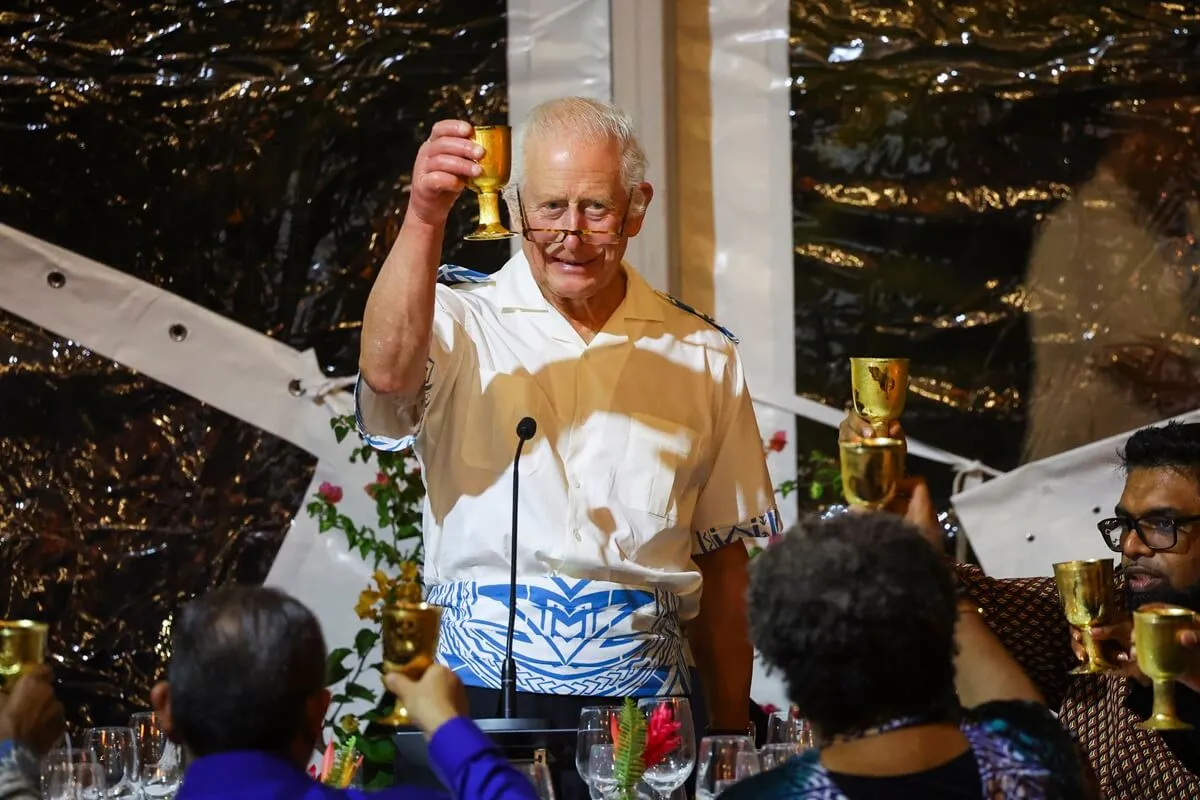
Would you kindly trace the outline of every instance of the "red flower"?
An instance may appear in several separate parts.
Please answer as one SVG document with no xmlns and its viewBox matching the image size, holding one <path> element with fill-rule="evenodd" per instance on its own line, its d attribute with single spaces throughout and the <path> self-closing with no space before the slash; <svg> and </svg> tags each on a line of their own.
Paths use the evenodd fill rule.
<svg viewBox="0 0 1200 800">
<path fill-rule="evenodd" d="M 339 486 L 334 485 L 328 482 L 323 482 L 319 487 L 318 493 L 321 498 L 332 504 L 337 504 L 343 497 L 343 489 Z"/>
<path fill-rule="evenodd" d="M 376 479 L 376 484 L 381 485 L 389 485 L 391 481 L 389 477 L 383 472 L 378 472 Z"/>
<path fill-rule="evenodd" d="M 777 430 L 771 437 L 767 443 L 767 450 L 770 452 L 780 452 L 787 446 L 787 433 L 783 430 Z"/>
<path fill-rule="evenodd" d="M 660 762 L 675 749 L 679 746 L 681 739 L 679 732 L 681 725 L 673 716 L 673 707 L 667 703 L 655 707 L 648 720 L 645 746 L 643 752 L 643 765 L 648 768 Z"/>
<path fill-rule="evenodd" d="M 780 710 L 778 706 L 769 703 L 767 704 L 762 704 L 760 707 L 762 711 L 765 715 L 769 716 L 775 713 Z"/>
</svg>

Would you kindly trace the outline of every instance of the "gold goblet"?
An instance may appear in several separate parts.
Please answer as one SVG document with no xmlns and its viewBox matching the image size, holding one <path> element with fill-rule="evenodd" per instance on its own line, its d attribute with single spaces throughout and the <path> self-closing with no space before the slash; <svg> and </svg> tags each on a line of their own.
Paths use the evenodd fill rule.
<svg viewBox="0 0 1200 800">
<path fill-rule="evenodd" d="M 434 663 L 438 643 L 442 608 L 421 602 L 401 602 L 388 607 L 383 612 L 382 639 L 384 672 L 400 673 L 413 680 L 418 680 L 427 668 Z M 390 714 L 377 720 L 381 724 L 396 727 L 410 724 L 407 711 L 398 697 Z"/>
<path fill-rule="evenodd" d="M 27 668 L 44 662 L 49 628 L 46 624 L 29 620 L 0 620 L 0 690 L 10 691 L 21 675 Z"/>
<path fill-rule="evenodd" d="M 856 413 L 877 427 L 898 419 L 904 410 L 908 383 L 909 360 L 902 358 L 878 358 L 856 357 L 850 359 L 853 402 Z"/>
<path fill-rule="evenodd" d="M 855 442 L 840 442 L 842 484 L 845 497 L 850 504 L 876 510 L 886 507 L 894 497 L 897 485 L 904 475 L 905 442 L 901 439 L 879 437 L 865 439 Z"/>
<path fill-rule="evenodd" d="M 1179 641 L 1179 633 L 1196 625 L 1197 615 L 1191 610 L 1174 605 L 1134 611 L 1133 637 L 1138 666 L 1153 682 L 1153 704 L 1151 716 L 1136 726 L 1144 730 L 1189 730 L 1194 727 L 1176 715 L 1174 688 L 1175 679 L 1187 672 L 1191 653 Z"/>
<path fill-rule="evenodd" d="M 479 224 L 473 232 L 464 238 L 468 240 L 496 240 L 510 238 L 514 236 L 500 221 L 500 190 L 509 183 L 511 168 L 511 127 L 504 125 L 474 127 L 473 140 L 484 148 L 484 154 L 478 161 L 482 169 L 480 175 L 466 181 L 467 188 L 478 194 L 479 214 Z"/>
<path fill-rule="evenodd" d="M 1066 619 L 1070 625 L 1080 631 L 1086 654 L 1086 660 L 1073 670 L 1069 674 L 1096 674 L 1115 669 L 1114 665 L 1104 656 L 1098 643 L 1093 639 L 1090 628 L 1112 622 L 1115 616 L 1114 591 L 1114 561 L 1110 559 L 1078 560 L 1056 563 L 1053 567 L 1058 590 Z"/>
</svg>

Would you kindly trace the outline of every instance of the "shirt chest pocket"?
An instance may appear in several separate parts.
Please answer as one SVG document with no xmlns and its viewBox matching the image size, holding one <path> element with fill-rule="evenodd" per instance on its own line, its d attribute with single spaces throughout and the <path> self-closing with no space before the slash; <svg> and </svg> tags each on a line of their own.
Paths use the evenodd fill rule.
<svg viewBox="0 0 1200 800">
<path fill-rule="evenodd" d="M 672 520 L 678 518 L 681 507 L 690 506 L 689 497 L 692 492 L 700 437 L 696 431 L 680 423 L 646 415 L 631 414 L 624 457 L 614 476 L 615 495 L 629 507 Z"/>
<path fill-rule="evenodd" d="M 494 473 L 506 472 L 513 462 L 518 442 L 517 428 L 522 418 L 529 417 L 538 424 L 534 437 L 523 446 L 519 468 L 522 475 L 535 471 L 545 456 L 546 426 L 552 425 L 552 412 L 545 395 L 531 378 L 481 369 L 463 404 L 466 412 L 459 424 L 461 460 L 467 467 Z"/>
</svg>

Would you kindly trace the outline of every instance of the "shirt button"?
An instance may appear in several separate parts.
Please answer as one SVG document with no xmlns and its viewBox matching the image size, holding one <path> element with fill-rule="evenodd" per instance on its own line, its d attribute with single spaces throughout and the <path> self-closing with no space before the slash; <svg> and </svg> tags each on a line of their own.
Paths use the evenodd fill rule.
<svg viewBox="0 0 1200 800">
<path fill-rule="evenodd" d="M 572 484 L 575 489 L 579 489 L 581 488 L 581 484 L 579 480 L 574 480 Z"/>
<path fill-rule="evenodd" d="M 573 530 L 573 535 L 576 541 L 581 541 L 582 538 L 580 533 L 578 529 Z"/>
</svg>

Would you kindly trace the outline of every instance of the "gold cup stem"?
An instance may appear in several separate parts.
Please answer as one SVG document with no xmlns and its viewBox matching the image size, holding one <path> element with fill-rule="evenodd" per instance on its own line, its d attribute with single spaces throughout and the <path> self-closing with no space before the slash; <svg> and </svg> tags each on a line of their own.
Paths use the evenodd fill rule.
<svg viewBox="0 0 1200 800">
<path fill-rule="evenodd" d="M 1099 644 L 1092 635 L 1089 627 L 1079 628 L 1086 656 L 1085 660 L 1078 666 L 1071 670 L 1069 674 L 1097 674 L 1110 671 L 1115 668 L 1104 655 Z"/>
<path fill-rule="evenodd" d="M 481 241 L 505 239 L 513 237 L 515 234 L 505 228 L 500 219 L 500 193 L 495 191 L 480 191 L 478 195 L 479 213 L 479 224 L 473 232 L 465 237 L 466 240 Z"/>
<path fill-rule="evenodd" d="M 1171 679 L 1154 679 L 1153 684 L 1153 701 L 1151 717 L 1136 727 L 1146 730 L 1190 730 L 1193 726 L 1185 722 L 1177 716 L 1175 701 L 1174 685 L 1175 681 Z"/>
</svg>

